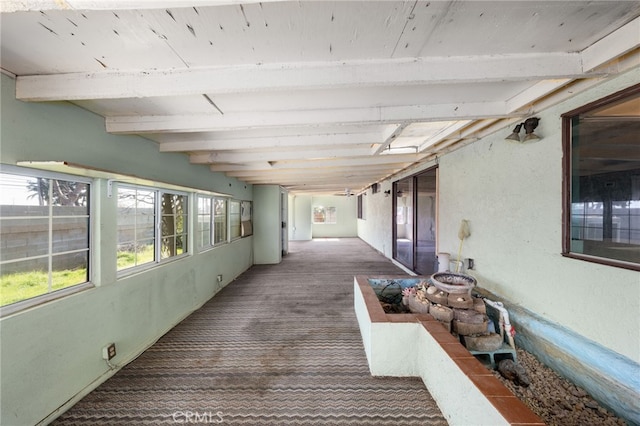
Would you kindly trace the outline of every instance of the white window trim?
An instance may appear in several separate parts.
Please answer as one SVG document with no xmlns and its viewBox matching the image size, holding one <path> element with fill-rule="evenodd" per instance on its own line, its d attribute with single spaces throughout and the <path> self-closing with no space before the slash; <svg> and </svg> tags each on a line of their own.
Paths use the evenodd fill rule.
<svg viewBox="0 0 640 426">
<path fill-rule="evenodd" d="M 176 260 L 187 257 L 192 255 L 193 251 L 193 213 L 189 211 L 192 207 L 192 198 L 198 194 L 157 187 L 151 187 L 126 183 L 118 183 L 115 193 L 117 197 L 117 190 L 121 188 L 147 190 L 155 193 L 155 203 L 154 207 L 155 219 L 154 227 L 155 231 L 154 242 L 154 260 L 146 263 L 118 270 L 116 265 L 117 279 L 121 278 L 157 267 Z M 179 255 L 173 256 L 165 259 L 161 259 L 162 235 L 162 217 L 161 194 L 168 193 L 174 195 L 181 195 L 187 197 L 187 211 L 186 215 L 188 222 L 186 226 L 187 232 L 187 251 Z M 116 233 L 117 231 L 117 219 L 116 221 Z"/>
<path fill-rule="evenodd" d="M 49 179 L 72 181 L 80 183 L 88 184 L 90 188 L 89 197 L 89 210 L 87 267 L 88 271 L 88 281 L 58 290 L 23 300 L 7 305 L 0 307 L 0 318 L 55 300 L 95 287 L 95 268 L 93 267 L 96 254 L 96 247 L 95 242 L 97 239 L 93 237 L 94 231 L 98 228 L 95 226 L 97 211 L 96 204 L 97 184 L 93 178 L 38 168 L 33 168 L 4 164 L 0 164 L 0 172 L 10 174 L 28 177 L 39 177 Z"/>
</svg>

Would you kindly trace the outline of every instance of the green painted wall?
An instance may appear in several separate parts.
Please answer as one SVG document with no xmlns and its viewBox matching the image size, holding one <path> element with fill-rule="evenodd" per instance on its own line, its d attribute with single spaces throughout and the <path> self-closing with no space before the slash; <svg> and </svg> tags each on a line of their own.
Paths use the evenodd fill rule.
<svg viewBox="0 0 640 426">
<path fill-rule="evenodd" d="M 357 196 L 313 196 L 308 218 L 312 222 L 312 212 L 314 206 L 336 207 L 337 211 L 337 224 L 312 224 L 312 238 L 341 237 L 357 237 Z"/>
<path fill-rule="evenodd" d="M 254 260 L 255 264 L 276 264 L 281 262 L 283 249 L 281 235 L 282 231 L 281 222 L 287 219 L 281 219 L 281 213 L 280 209 L 281 201 L 281 187 L 276 185 L 254 185 L 254 233 L 253 237 L 254 249 Z"/>
<path fill-rule="evenodd" d="M 289 220 L 288 224 L 289 240 L 312 240 L 311 215 L 311 205 L 313 197 L 306 195 L 289 195 Z"/>
<path fill-rule="evenodd" d="M 85 394 L 113 373 L 102 359 L 102 346 L 115 341 L 118 354 L 111 362 L 119 366 L 126 364 L 185 317 L 204 303 L 224 286 L 252 265 L 252 237 L 240 239 L 226 245 L 168 263 L 118 280 L 115 269 L 116 235 L 115 198 L 106 197 L 106 182 L 100 179 L 93 187 L 95 230 L 93 271 L 96 287 L 0 319 L 0 382 L 1 402 L 0 425 L 33 425 L 53 414 L 67 402 Z M 210 172 L 207 167 L 190 165 L 186 156 L 178 154 L 161 154 L 154 142 L 134 136 L 113 136 L 105 132 L 103 118 L 68 103 L 35 104 L 16 101 L 14 80 L 2 74 L 1 81 L 0 163 L 9 165 L 22 160 L 67 161 L 124 174 L 200 189 L 227 193 L 238 199 L 252 200 L 252 186 L 240 181 Z M 215 277 L 223 274 L 223 282 L 218 284 Z"/>
</svg>

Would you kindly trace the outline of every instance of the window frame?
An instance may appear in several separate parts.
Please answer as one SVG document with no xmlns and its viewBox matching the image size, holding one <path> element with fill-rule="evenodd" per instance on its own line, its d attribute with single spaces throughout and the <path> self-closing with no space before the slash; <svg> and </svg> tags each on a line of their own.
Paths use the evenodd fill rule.
<svg viewBox="0 0 640 426">
<path fill-rule="evenodd" d="M 337 214 L 337 207 L 333 206 L 326 206 L 328 207 L 318 205 L 312 207 L 312 225 L 335 225 L 338 223 Z M 315 214 L 315 209 L 318 208 L 324 210 L 324 221 L 320 222 L 316 221 Z M 334 221 L 328 223 L 327 218 L 330 216 L 327 212 L 328 208 L 333 210 L 333 215 Z"/>
<path fill-rule="evenodd" d="M 227 200 L 227 238 L 229 242 L 242 238 L 242 223 L 241 219 L 242 211 L 242 201 L 237 199 L 231 199 Z M 237 213 L 232 212 L 232 204 L 237 204 Z M 237 214 L 237 224 L 232 223 L 232 218 L 234 218 Z M 233 235 L 232 231 L 234 231 L 237 226 L 237 235 Z"/>
<path fill-rule="evenodd" d="M 88 186 L 87 203 L 87 215 L 82 215 L 87 217 L 86 277 L 86 281 L 56 290 L 49 290 L 45 293 L 8 304 L 0 307 L 0 318 L 17 312 L 71 295 L 95 287 L 94 280 L 93 260 L 95 253 L 94 239 L 93 235 L 95 227 L 95 217 L 96 213 L 94 192 L 96 187 L 95 180 L 89 177 L 75 175 L 38 169 L 21 167 L 3 164 L 0 170 L 1 174 L 15 175 L 33 179 L 41 178 L 52 180 L 59 180 L 84 184 Z M 52 222 L 55 217 L 50 210 L 47 215 L 48 227 L 47 233 L 52 237 Z M 51 257 L 58 253 L 51 253 L 53 241 L 48 244 L 46 257 Z M 47 274 L 52 274 L 52 263 L 49 262 Z M 39 255 L 25 258 L 40 258 L 43 256 Z M 69 252 L 80 252 L 79 248 Z"/>
<path fill-rule="evenodd" d="M 197 193 L 196 196 L 196 216 L 198 220 L 195 225 L 198 227 L 200 223 L 200 219 L 201 215 L 200 210 L 199 200 L 206 199 L 210 201 L 208 217 L 209 215 L 209 243 L 205 245 L 200 245 L 200 229 L 195 230 L 198 234 L 196 244 L 196 252 L 203 252 L 216 247 L 229 243 L 228 214 L 228 197 Z M 221 216 L 224 216 L 224 224 L 223 222 L 224 233 L 223 237 L 220 241 L 216 241 L 217 237 L 216 230 L 216 219 Z M 221 200 L 224 204 L 224 215 L 216 215 L 216 203 Z"/>
<path fill-rule="evenodd" d="M 240 206 L 240 218 L 241 228 L 240 233 L 242 238 L 248 237 L 253 235 L 253 205 L 252 201 L 248 200 L 242 200 Z"/>
<path fill-rule="evenodd" d="M 214 206 L 214 197 L 209 195 L 201 194 L 196 194 L 196 208 L 195 217 L 196 215 L 195 231 L 198 235 L 194 236 L 197 253 L 198 252 L 206 251 L 214 246 L 213 242 L 214 232 L 212 228 L 214 221 L 213 222 Z M 204 215 L 208 216 L 208 243 L 202 243 L 203 230 L 200 229 L 200 224 L 205 222 L 200 220 Z M 207 200 L 209 204 L 208 213 L 204 214 L 201 213 L 200 200 Z"/>
<path fill-rule="evenodd" d="M 572 122 L 575 117 L 639 94 L 640 94 L 640 84 L 636 84 L 607 96 L 584 105 L 561 115 L 562 123 L 562 148 L 563 152 L 562 165 L 562 248 L 561 256 L 609 266 L 640 271 L 640 264 L 604 257 L 579 253 L 571 251 L 572 182 Z"/>
<path fill-rule="evenodd" d="M 180 259 L 191 255 L 190 246 L 190 239 L 195 238 L 191 233 L 191 221 L 193 221 L 193 214 L 189 211 L 190 199 L 195 193 L 159 187 L 154 187 L 123 182 L 118 182 L 115 193 L 116 203 L 117 204 L 120 189 L 130 189 L 148 191 L 154 193 L 154 231 L 153 246 L 154 260 L 140 264 L 119 269 L 116 263 L 116 273 L 118 279 L 146 270 L 154 268 L 160 265 Z M 165 237 L 162 232 L 162 199 L 164 194 L 178 195 L 184 197 L 184 211 L 183 215 L 187 222 L 183 224 L 183 231 L 182 235 L 186 236 L 186 241 L 183 241 L 183 252 L 166 258 L 162 258 L 162 240 Z M 119 231 L 118 215 L 116 218 L 116 232 Z M 117 241 L 116 250 L 120 243 Z"/>
<path fill-rule="evenodd" d="M 357 219 L 365 220 L 366 219 L 365 210 L 365 201 L 364 197 L 367 193 L 360 193 L 362 194 L 357 195 Z"/>
</svg>

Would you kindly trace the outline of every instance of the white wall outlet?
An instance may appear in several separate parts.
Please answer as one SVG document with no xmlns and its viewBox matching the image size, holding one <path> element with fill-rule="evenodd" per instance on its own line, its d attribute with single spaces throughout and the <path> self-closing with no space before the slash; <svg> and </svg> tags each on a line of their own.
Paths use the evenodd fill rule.
<svg viewBox="0 0 640 426">
<path fill-rule="evenodd" d="M 116 350 L 115 343 L 111 343 L 102 348 L 102 355 L 103 359 L 108 361 L 115 357 L 116 355 Z"/>
<path fill-rule="evenodd" d="M 222 274 L 218 274 L 220 275 L 217 275 L 217 282 L 220 283 L 221 283 L 223 279 L 223 275 Z"/>
</svg>

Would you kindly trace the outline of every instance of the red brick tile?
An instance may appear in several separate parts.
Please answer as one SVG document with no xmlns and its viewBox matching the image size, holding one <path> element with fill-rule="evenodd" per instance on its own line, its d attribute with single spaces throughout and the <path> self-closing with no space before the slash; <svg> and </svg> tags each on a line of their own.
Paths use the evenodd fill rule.
<svg viewBox="0 0 640 426">
<path fill-rule="evenodd" d="M 405 313 L 407 314 L 386 314 L 386 317 L 388 322 L 399 323 L 414 323 L 418 321 L 414 315 L 409 313 Z"/>
<path fill-rule="evenodd" d="M 509 397 L 514 396 L 512 392 L 498 379 L 492 375 L 469 375 L 469 378 L 483 394 L 487 397 Z"/>
<path fill-rule="evenodd" d="M 458 342 L 452 343 L 445 343 L 439 342 L 440 345 L 451 358 L 455 360 L 457 358 L 466 358 L 470 359 L 475 360 L 472 354 L 470 354 L 468 350 Z"/>
<path fill-rule="evenodd" d="M 433 335 L 436 334 L 445 333 L 453 337 L 446 329 L 443 324 L 442 324 L 438 321 L 428 321 L 424 322 L 425 321 L 421 322 L 424 328 Z"/>
<path fill-rule="evenodd" d="M 493 377 L 492 372 L 485 367 L 482 363 L 472 356 L 471 358 L 465 356 L 465 357 L 454 358 L 454 361 L 461 369 L 464 372 L 469 376 L 488 376 Z M 510 396 L 513 394 L 509 392 L 506 396 Z"/>
<path fill-rule="evenodd" d="M 487 397 L 490 402 L 503 416 L 510 424 L 529 425 L 544 425 L 544 422 L 523 403 L 516 396 L 505 397 L 503 396 Z"/>
<path fill-rule="evenodd" d="M 432 316 L 430 314 L 416 313 L 417 314 L 413 314 L 416 318 L 418 321 L 425 322 L 437 322 L 437 320 Z"/>
</svg>

